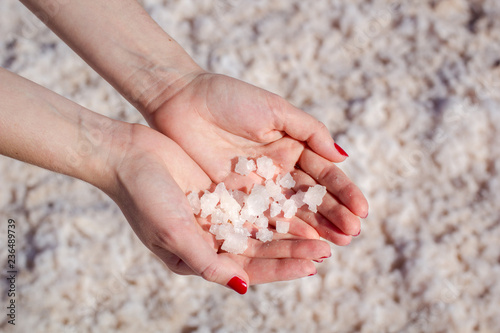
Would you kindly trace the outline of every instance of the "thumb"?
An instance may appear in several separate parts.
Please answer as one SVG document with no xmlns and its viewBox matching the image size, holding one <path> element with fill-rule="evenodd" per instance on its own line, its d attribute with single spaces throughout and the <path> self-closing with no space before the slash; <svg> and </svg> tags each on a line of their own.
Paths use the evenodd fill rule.
<svg viewBox="0 0 500 333">
<path fill-rule="evenodd" d="M 195 229 L 196 222 L 193 216 L 190 229 L 193 232 L 186 232 L 186 230 L 182 230 L 176 235 L 170 235 L 169 238 L 174 237 L 169 247 L 176 256 L 178 256 L 187 267 L 191 271 L 208 281 L 216 283 L 230 288 L 241 294 L 245 294 L 247 290 L 249 281 L 248 275 L 242 267 L 228 256 L 218 253 Z"/>
<path fill-rule="evenodd" d="M 295 107 L 286 101 L 281 105 L 284 109 L 282 122 L 280 130 L 285 132 L 293 138 L 299 141 L 305 141 L 311 149 L 321 156 L 331 161 L 336 163 L 344 161 L 349 156 L 341 147 L 336 144 L 331 136 L 329 131 L 324 124 L 309 114 Z"/>
</svg>

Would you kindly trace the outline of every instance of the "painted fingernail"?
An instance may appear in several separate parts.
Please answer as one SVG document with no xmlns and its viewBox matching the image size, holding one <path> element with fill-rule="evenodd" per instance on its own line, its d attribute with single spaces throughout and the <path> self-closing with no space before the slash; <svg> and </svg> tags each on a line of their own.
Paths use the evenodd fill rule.
<svg viewBox="0 0 500 333">
<path fill-rule="evenodd" d="M 319 259 L 317 260 L 313 260 L 314 262 L 321 263 L 323 262 L 323 259 Z"/>
<path fill-rule="evenodd" d="M 359 234 L 357 234 L 353 236 L 356 237 L 360 235 L 361 231 L 361 228 L 359 232 L 357 233 Z"/>
<path fill-rule="evenodd" d="M 346 157 L 350 157 L 349 156 L 337 143 L 334 143 L 334 145 L 338 152 L 342 155 Z"/>
<path fill-rule="evenodd" d="M 228 288 L 229 287 L 240 294 L 244 295 L 247 291 L 247 283 L 243 280 L 236 276 L 234 276 L 227 284 Z"/>
<path fill-rule="evenodd" d="M 317 270 L 316 272 L 308 275 L 309 276 L 313 276 L 317 274 Z"/>
<path fill-rule="evenodd" d="M 331 257 L 331 253 L 330 255 L 319 258 L 321 259 L 326 259 Z"/>
</svg>

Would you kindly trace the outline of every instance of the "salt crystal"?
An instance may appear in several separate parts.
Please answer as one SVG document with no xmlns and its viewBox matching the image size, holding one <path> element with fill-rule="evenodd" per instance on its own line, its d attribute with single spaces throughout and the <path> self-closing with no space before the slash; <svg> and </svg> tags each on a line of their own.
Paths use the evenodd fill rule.
<svg viewBox="0 0 500 333">
<path fill-rule="evenodd" d="M 276 184 L 273 180 L 270 179 L 265 181 L 265 187 L 267 191 L 269 196 L 273 198 L 274 201 L 278 201 L 285 198 L 284 194 L 282 193 L 282 189 L 280 185 Z"/>
<path fill-rule="evenodd" d="M 281 211 L 282 209 L 280 204 L 276 202 L 272 202 L 274 203 L 271 203 L 270 212 L 270 217 L 274 217 L 278 215 Z"/>
<path fill-rule="evenodd" d="M 227 214 L 226 214 L 218 208 L 217 209 L 216 207 L 210 216 L 212 225 L 213 224 L 219 224 L 226 223 L 228 222 L 228 218 Z"/>
<path fill-rule="evenodd" d="M 281 234 L 285 234 L 288 233 L 290 225 L 290 223 L 285 221 L 276 221 L 276 231 Z"/>
<path fill-rule="evenodd" d="M 217 225 L 212 225 L 209 230 L 210 232 L 216 236 L 216 240 L 221 240 L 225 239 L 230 235 L 234 233 L 234 228 L 231 224 L 227 223 L 223 224 Z"/>
<path fill-rule="evenodd" d="M 219 198 L 224 194 L 228 193 L 228 192 L 224 183 L 222 182 L 218 184 L 214 190 L 213 193 L 216 193 L 219 197 Z"/>
<path fill-rule="evenodd" d="M 289 189 L 295 186 L 296 183 L 290 173 L 287 173 L 284 177 L 279 180 L 279 185 L 283 187 Z"/>
<path fill-rule="evenodd" d="M 220 207 L 222 211 L 226 213 L 231 220 L 235 220 L 239 218 L 239 215 L 241 208 L 240 204 L 232 197 L 230 193 L 226 191 L 221 194 L 220 203 Z"/>
<path fill-rule="evenodd" d="M 269 196 L 264 186 L 256 184 L 253 188 L 249 196 L 247 197 L 245 206 L 248 210 L 248 214 L 251 216 L 258 216 L 263 214 L 269 207 Z"/>
<path fill-rule="evenodd" d="M 303 202 L 308 205 L 309 210 L 310 210 L 315 213 L 317 212 L 317 208 L 321 203 L 325 194 L 327 193 L 326 187 L 320 185 L 316 185 L 314 186 L 309 188 L 307 192 L 305 193 L 304 197 Z"/>
<path fill-rule="evenodd" d="M 238 161 L 235 167 L 235 172 L 244 176 L 248 175 L 251 172 L 256 170 L 256 166 L 254 161 L 252 160 L 248 160 L 244 157 L 238 157 Z"/>
<path fill-rule="evenodd" d="M 241 208 L 244 204 L 245 199 L 247 196 L 247 194 L 242 191 L 237 190 L 234 190 L 230 191 L 231 196 L 237 201 Z"/>
<path fill-rule="evenodd" d="M 213 234 L 213 235 L 217 235 L 219 227 L 219 225 L 217 224 L 212 224 L 209 229 L 209 232 Z"/>
<path fill-rule="evenodd" d="M 247 206 L 244 206 L 240 213 L 240 220 L 245 221 L 252 223 L 256 222 L 257 216 L 253 215 L 250 215 L 249 211 Z"/>
<path fill-rule="evenodd" d="M 248 237 L 244 235 L 237 233 L 231 233 L 225 238 L 224 242 L 221 247 L 221 249 L 230 253 L 237 254 L 241 254 L 247 249 L 248 245 L 247 246 Z"/>
<path fill-rule="evenodd" d="M 200 213 L 201 207 L 201 203 L 199 197 L 197 193 L 191 192 L 191 193 L 187 195 L 188 202 L 189 202 L 191 207 L 194 214 L 197 215 Z"/>
<path fill-rule="evenodd" d="M 290 199 L 287 199 L 283 204 L 282 209 L 284 213 L 284 217 L 287 218 L 291 218 L 295 215 L 297 211 L 297 207 L 294 200 Z"/>
<path fill-rule="evenodd" d="M 256 238 L 261 241 L 263 242 L 267 242 L 272 241 L 273 236 L 273 232 L 270 230 L 266 228 L 262 228 L 261 230 L 260 228 L 256 234 Z"/>
<path fill-rule="evenodd" d="M 291 196 L 291 199 L 294 200 L 297 207 L 297 208 L 301 208 L 305 204 L 303 200 L 304 200 L 305 192 L 304 192 L 301 190 L 298 191 L 298 192 Z"/>
<path fill-rule="evenodd" d="M 246 221 L 247 220 L 242 219 L 242 218 L 238 216 L 235 218 L 230 219 L 230 221 L 233 225 L 233 226 L 237 228 L 238 227 L 242 227 Z"/>
<path fill-rule="evenodd" d="M 246 237 L 250 237 L 251 235 L 251 233 L 245 228 L 241 226 L 236 226 L 238 227 L 234 227 L 234 233 L 242 235 Z"/>
<path fill-rule="evenodd" d="M 276 166 L 274 166 L 272 159 L 269 158 L 265 156 L 264 156 L 257 159 L 257 174 L 266 179 L 272 179 L 276 171 Z"/>
<path fill-rule="evenodd" d="M 254 223 L 256 227 L 260 229 L 269 227 L 268 226 L 268 218 L 267 218 L 263 216 L 262 217 L 258 217 Z"/>
<path fill-rule="evenodd" d="M 201 213 L 201 217 L 204 218 L 211 214 L 214 210 L 219 201 L 219 197 L 217 193 L 211 193 L 207 191 L 205 191 L 200 200 Z"/>
</svg>

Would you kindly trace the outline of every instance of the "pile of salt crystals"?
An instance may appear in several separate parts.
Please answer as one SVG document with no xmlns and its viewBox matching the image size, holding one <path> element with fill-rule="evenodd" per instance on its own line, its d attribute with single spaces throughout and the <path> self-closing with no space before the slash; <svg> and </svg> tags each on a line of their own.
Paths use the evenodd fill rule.
<svg viewBox="0 0 500 333">
<path fill-rule="evenodd" d="M 288 219 L 294 217 L 298 209 L 307 204 L 310 211 L 317 212 L 317 206 L 320 205 L 326 192 L 325 186 L 317 185 L 311 187 L 305 192 L 299 191 L 288 198 L 282 193 L 284 189 L 291 189 L 296 183 L 290 173 L 283 175 L 278 175 L 275 183 L 273 179 L 277 169 L 270 158 L 264 156 L 255 160 L 239 157 L 235 168 L 235 172 L 245 176 L 254 171 L 265 180 L 260 184 L 255 184 L 249 194 L 236 190 L 227 190 L 224 183 L 219 183 L 213 192 L 205 191 L 201 198 L 196 193 L 192 192 L 186 196 L 195 214 L 205 218 L 210 217 L 212 224 L 209 231 L 216 236 L 216 240 L 224 240 L 221 249 L 234 254 L 241 254 L 246 250 L 248 238 L 252 234 L 244 227 L 245 223 L 253 224 L 257 229 L 256 238 L 263 242 L 272 241 L 273 233 L 268 227 L 268 216 L 272 218 L 278 216 L 283 210 L 283 218 Z M 276 220 L 276 229 L 277 233 L 288 233 L 290 224 L 286 221 Z"/>
</svg>

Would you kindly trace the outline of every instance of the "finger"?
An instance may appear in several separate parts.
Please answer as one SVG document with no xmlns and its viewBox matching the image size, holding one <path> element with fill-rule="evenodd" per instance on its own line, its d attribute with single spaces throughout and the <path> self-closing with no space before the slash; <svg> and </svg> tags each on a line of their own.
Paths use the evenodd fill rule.
<svg viewBox="0 0 500 333">
<path fill-rule="evenodd" d="M 233 260 L 240 262 L 249 276 L 251 286 L 252 285 L 268 283 L 279 281 L 287 281 L 314 275 L 317 273 L 316 267 L 310 260 L 302 259 L 268 259 L 250 258 L 239 256 Z"/>
<path fill-rule="evenodd" d="M 303 152 L 298 162 L 301 169 L 313 178 L 318 183 L 327 187 L 327 190 L 348 208 L 351 212 L 360 217 L 366 218 L 368 214 L 368 202 L 357 186 L 335 165 L 326 159 L 320 156 L 306 147 Z"/>
<path fill-rule="evenodd" d="M 277 129 L 285 132 L 296 140 L 305 141 L 312 150 L 321 156 L 331 161 L 336 163 L 344 161 L 348 156 L 346 152 L 336 144 L 331 136 L 329 131 L 324 124 L 305 112 L 295 107 L 289 103 L 283 100 L 282 105 L 283 113 L 281 126 Z"/>
<path fill-rule="evenodd" d="M 194 217 L 191 212 L 187 212 L 185 218 L 175 221 L 170 221 L 169 227 L 162 230 L 158 233 L 159 243 L 169 250 L 179 258 L 176 268 L 180 271 L 189 273 L 189 270 L 183 265 L 185 264 L 196 274 L 202 277 L 206 280 L 230 287 L 240 293 L 244 294 L 247 289 L 249 278 L 244 269 L 229 257 L 218 255 L 212 244 L 206 241 L 198 231 Z M 168 264 L 169 257 L 159 257 Z"/>
<path fill-rule="evenodd" d="M 329 220 L 324 217 L 323 215 L 309 211 L 303 210 L 302 209 L 298 211 L 297 215 L 316 229 L 319 235 L 323 238 L 339 246 L 344 246 L 349 244 L 352 240 L 352 236 L 346 234 L 336 226 Z"/>
<path fill-rule="evenodd" d="M 331 253 L 330 246 L 326 242 L 318 240 L 302 239 L 278 240 L 272 240 L 274 241 L 264 243 L 254 239 L 249 239 L 249 246 L 244 255 L 248 257 L 257 258 L 264 258 L 281 259 L 285 258 L 302 259 L 324 259 L 330 257 Z"/>
</svg>

